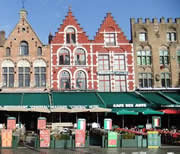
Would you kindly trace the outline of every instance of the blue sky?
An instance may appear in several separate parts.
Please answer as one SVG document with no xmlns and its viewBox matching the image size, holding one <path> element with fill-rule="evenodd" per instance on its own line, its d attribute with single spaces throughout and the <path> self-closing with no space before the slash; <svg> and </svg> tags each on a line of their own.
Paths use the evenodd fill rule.
<svg viewBox="0 0 180 154">
<path fill-rule="evenodd" d="M 130 38 L 130 18 L 149 18 L 151 19 L 155 17 L 159 18 L 163 17 L 168 18 L 180 18 L 180 0 L 25 0 L 25 8 L 28 12 L 28 20 L 32 27 L 39 37 L 41 41 L 45 44 L 48 42 L 48 35 L 50 31 L 54 35 L 60 25 L 67 14 L 68 8 L 70 6 L 72 7 L 72 11 L 74 15 L 82 27 L 86 32 L 90 39 L 93 39 L 95 35 L 107 12 L 111 12 L 115 20 L 129 40 Z M 0 0 L 0 30 L 6 30 L 6 38 L 13 29 L 17 23 L 19 18 L 19 11 L 22 7 L 21 0 Z"/>
</svg>

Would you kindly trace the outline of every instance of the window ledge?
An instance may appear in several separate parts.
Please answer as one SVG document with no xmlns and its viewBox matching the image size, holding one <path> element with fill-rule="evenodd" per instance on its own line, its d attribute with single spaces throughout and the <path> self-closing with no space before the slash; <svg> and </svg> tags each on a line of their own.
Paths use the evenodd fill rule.
<svg viewBox="0 0 180 154">
<path fill-rule="evenodd" d="M 117 46 L 106 46 L 106 45 L 103 47 L 110 48 L 118 48 L 120 46 L 115 45 Z"/>
</svg>

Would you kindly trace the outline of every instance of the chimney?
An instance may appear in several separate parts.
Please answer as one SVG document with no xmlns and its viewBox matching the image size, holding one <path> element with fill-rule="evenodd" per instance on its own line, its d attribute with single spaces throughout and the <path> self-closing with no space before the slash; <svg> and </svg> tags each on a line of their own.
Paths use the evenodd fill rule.
<svg viewBox="0 0 180 154">
<path fill-rule="evenodd" d="M 5 31 L 0 31 L 0 46 L 2 47 L 4 45 L 5 41 Z"/>
<path fill-rule="evenodd" d="M 53 38 L 53 36 L 50 32 L 48 38 L 48 43 L 50 44 Z"/>
<path fill-rule="evenodd" d="M 20 15 L 20 19 L 27 19 L 28 12 L 24 9 L 21 9 L 19 15 Z"/>
</svg>

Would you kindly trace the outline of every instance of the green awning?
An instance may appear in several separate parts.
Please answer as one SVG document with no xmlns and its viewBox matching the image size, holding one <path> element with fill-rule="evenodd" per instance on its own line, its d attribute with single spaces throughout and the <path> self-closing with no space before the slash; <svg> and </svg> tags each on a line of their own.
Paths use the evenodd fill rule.
<svg viewBox="0 0 180 154">
<path fill-rule="evenodd" d="M 107 92 L 101 92 L 103 93 L 99 93 L 99 94 L 108 108 L 131 108 L 146 107 L 151 106 L 153 105 L 148 102 L 150 101 L 147 101 L 142 97 L 139 95 L 138 95 L 134 92 L 121 92 L 123 93 L 115 92 L 111 92 L 113 93 Z"/>
<path fill-rule="evenodd" d="M 180 107 L 180 103 L 178 103 L 178 97 L 180 100 L 180 98 L 177 94 L 173 92 L 172 93 L 168 92 L 166 93 L 162 92 L 164 93 L 160 92 L 141 92 L 142 95 L 153 103 L 159 106 L 160 107 Z"/>
<path fill-rule="evenodd" d="M 180 104 L 180 93 L 178 92 L 163 92 L 163 94 L 164 94 L 168 97 L 174 100 L 171 101 L 175 100 L 177 104 Z"/>
<path fill-rule="evenodd" d="M 101 100 L 96 92 L 53 92 L 52 95 L 52 102 L 51 111 L 54 112 L 91 112 L 111 112 L 106 108 L 105 107 L 105 103 L 104 105 L 102 100 Z"/>
<path fill-rule="evenodd" d="M 152 109 L 145 109 L 142 113 L 145 115 L 163 115 L 165 113 L 158 111 L 156 111 Z"/>
<path fill-rule="evenodd" d="M 22 98 L 22 94 L 20 93 L 0 93 L 0 106 L 16 106 L 21 105 Z"/>
<path fill-rule="evenodd" d="M 67 106 L 71 107 L 76 106 L 84 106 L 91 107 L 95 106 L 104 107 L 104 105 L 98 97 L 95 92 L 54 92 L 52 93 L 52 97 L 53 105 L 56 106 Z"/>
<path fill-rule="evenodd" d="M 24 93 L 23 96 L 23 100 L 22 105 L 25 106 L 31 106 L 29 107 L 34 106 L 46 106 L 46 107 L 50 105 L 49 98 L 49 94 L 47 93 Z"/>
<path fill-rule="evenodd" d="M 133 111 L 131 111 L 124 109 L 121 110 L 121 109 L 117 112 L 115 113 L 118 115 L 138 115 L 140 113 Z"/>
</svg>

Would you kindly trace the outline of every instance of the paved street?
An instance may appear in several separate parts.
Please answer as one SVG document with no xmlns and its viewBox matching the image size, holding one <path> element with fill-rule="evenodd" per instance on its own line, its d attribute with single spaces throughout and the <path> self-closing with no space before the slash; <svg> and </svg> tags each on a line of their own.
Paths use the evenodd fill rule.
<svg viewBox="0 0 180 154">
<path fill-rule="evenodd" d="M 113 148 L 105 149 L 98 147 L 94 147 L 75 149 L 33 149 L 25 147 L 20 147 L 16 149 L 1 149 L 0 154 L 179 154 L 180 152 L 180 147 L 164 147 L 160 149 L 146 149 L 128 148 Z"/>
</svg>

